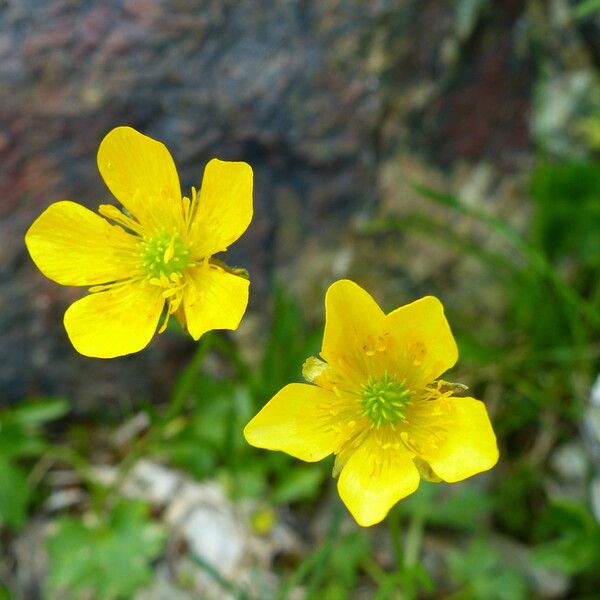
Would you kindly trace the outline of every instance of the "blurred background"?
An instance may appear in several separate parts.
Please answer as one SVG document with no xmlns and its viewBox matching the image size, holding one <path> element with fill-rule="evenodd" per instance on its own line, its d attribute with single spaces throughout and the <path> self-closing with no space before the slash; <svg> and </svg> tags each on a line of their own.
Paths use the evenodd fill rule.
<svg viewBox="0 0 600 600">
<path fill-rule="evenodd" d="M 279 600 L 600 598 L 600 386 L 594 387 L 600 355 L 600 1 L 594 0 L 105 0 L 0 0 L 0 599 Z M 301 362 L 318 352 L 322 334 L 324 290 L 342 276 L 357 280 L 388 310 L 430 293 L 442 299 L 462 355 L 449 379 L 465 383 L 489 408 L 498 435 L 502 459 L 493 471 L 454 486 L 425 484 L 378 526 L 361 530 L 350 518 L 336 495 L 330 460 L 313 466 L 248 447 L 240 433 L 247 420 L 284 384 L 301 379 Z M 110 129 L 124 123 L 166 143 L 174 157 L 185 189 L 197 184 L 210 157 L 248 161 L 255 172 L 255 217 L 247 233 L 231 248 L 227 263 L 248 269 L 252 281 L 250 310 L 238 332 L 209 334 L 199 346 L 173 328 L 137 355 L 108 361 L 79 357 L 66 339 L 61 315 L 82 290 L 55 285 L 37 272 L 22 243 L 27 226 L 52 202 L 70 198 L 93 209 L 111 198 L 98 173 L 95 158 L 99 142 Z"/>
</svg>

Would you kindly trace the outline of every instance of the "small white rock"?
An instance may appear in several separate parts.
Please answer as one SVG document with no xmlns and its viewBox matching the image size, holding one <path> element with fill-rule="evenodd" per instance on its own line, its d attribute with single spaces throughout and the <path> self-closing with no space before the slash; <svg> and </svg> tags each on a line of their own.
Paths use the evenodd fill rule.
<svg viewBox="0 0 600 600">
<path fill-rule="evenodd" d="M 122 490 L 125 495 L 131 498 L 137 498 L 145 500 L 156 506 L 164 506 L 175 497 L 178 488 L 182 482 L 180 475 L 176 472 L 150 460 L 143 459 L 137 462 L 123 483 Z"/>
</svg>

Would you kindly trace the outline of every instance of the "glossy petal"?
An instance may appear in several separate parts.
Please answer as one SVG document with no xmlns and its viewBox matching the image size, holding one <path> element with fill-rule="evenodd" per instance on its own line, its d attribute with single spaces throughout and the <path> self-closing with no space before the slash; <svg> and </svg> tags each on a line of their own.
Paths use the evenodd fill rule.
<svg viewBox="0 0 600 600">
<path fill-rule="evenodd" d="M 199 203 L 191 229 L 193 244 L 193 255 L 197 258 L 207 257 L 224 250 L 244 233 L 251 221 L 253 213 L 252 199 L 253 175 L 251 167 L 243 162 L 232 162 L 213 159 L 206 165 L 199 197 Z"/>
<path fill-rule="evenodd" d="M 144 348 L 154 335 L 164 304 L 161 288 L 141 282 L 135 282 L 116 286 L 105 291 L 90 294 L 72 304 L 65 313 L 64 324 L 70 339 L 76 350 L 83 355 L 100 358 L 111 358 L 136 352 Z"/>
<path fill-rule="evenodd" d="M 405 356 L 412 364 L 416 362 L 421 383 L 429 383 L 456 364 L 458 357 L 458 350 L 453 336 L 444 314 L 444 310 L 440 301 L 432 296 L 427 296 L 393 311 L 386 316 L 384 325 L 385 331 L 389 334 L 391 355 L 397 357 Z"/>
<path fill-rule="evenodd" d="M 341 498 L 359 525 L 364 526 L 371 526 L 383 520 L 393 505 L 403 498 L 412 493 L 418 488 L 420 480 L 419 472 L 409 454 L 401 450 L 382 448 L 375 434 L 370 434 L 350 457 L 342 469 L 338 482 L 338 490 Z"/>
<path fill-rule="evenodd" d="M 207 331 L 217 329 L 236 330 L 247 308 L 249 281 L 215 266 L 201 266 L 188 271 L 188 282 L 184 291 L 183 304 L 186 324 L 190 335 L 196 340 Z"/>
<path fill-rule="evenodd" d="M 138 221 L 151 230 L 176 227 L 180 230 L 183 226 L 183 219 L 180 183 L 174 162 L 168 150 L 163 144 L 128 127 L 117 127 L 109 132 L 101 142 L 97 155 L 98 168 L 108 188 L 119 201 Z"/>
<path fill-rule="evenodd" d="M 249 444 L 261 448 L 282 451 L 292 456 L 308 462 L 318 461 L 335 452 L 343 441 L 340 436 L 340 430 L 332 427 L 331 419 L 327 408 L 332 401 L 336 401 L 335 395 L 331 392 L 315 386 L 306 384 L 289 384 L 276 394 L 248 424 L 244 430 L 244 434 Z"/>
<path fill-rule="evenodd" d="M 350 379 L 361 383 L 377 364 L 377 357 L 371 354 L 376 350 L 385 316 L 373 298 L 362 288 L 350 280 L 339 280 L 332 284 L 327 291 L 325 300 L 326 312 L 326 321 L 321 355 L 331 365 L 345 374 Z"/>
<path fill-rule="evenodd" d="M 137 239 L 117 226 L 109 224 L 106 220 L 84 207 L 71 201 L 61 201 L 53 204 L 44 211 L 31 226 L 25 236 L 25 241 L 30 254 L 36 265 L 45 276 L 63 285 L 77 286 L 102 284 L 129 278 L 135 270 Z"/>
<path fill-rule="evenodd" d="M 424 457 L 429 463 L 434 472 L 443 480 L 447 482 L 457 482 L 476 474 L 490 469 L 497 463 L 499 455 L 495 435 L 485 406 L 482 402 L 472 398 L 457 398 L 450 398 L 452 406 L 448 424 L 448 437 L 446 443 L 438 449 Z"/>
</svg>

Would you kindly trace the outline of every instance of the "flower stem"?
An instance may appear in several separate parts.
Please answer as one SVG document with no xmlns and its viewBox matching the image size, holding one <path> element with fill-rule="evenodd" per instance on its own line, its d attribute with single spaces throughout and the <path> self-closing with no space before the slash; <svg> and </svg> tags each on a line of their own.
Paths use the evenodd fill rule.
<svg viewBox="0 0 600 600">
<path fill-rule="evenodd" d="M 162 424 L 165 424 L 174 418 L 180 415 L 184 408 L 194 385 L 197 379 L 198 373 L 203 362 L 205 356 L 210 346 L 210 336 L 206 335 L 200 339 L 195 353 L 190 362 L 183 371 L 177 383 L 172 396 L 170 404 L 162 420 Z"/>
<path fill-rule="evenodd" d="M 166 410 L 146 433 L 134 441 L 127 454 L 118 467 L 116 478 L 100 496 L 97 503 L 101 507 L 110 506 L 117 500 L 120 488 L 136 462 L 164 435 L 164 431 L 168 424 L 178 417 L 186 407 L 191 392 L 197 380 L 197 376 L 210 345 L 207 339 L 210 336 L 204 336 L 198 344 L 196 351 L 189 364 L 183 369 Z"/>
<path fill-rule="evenodd" d="M 424 519 L 420 512 L 416 512 L 410 519 L 408 530 L 405 541 L 404 552 L 404 567 L 409 569 L 415 566 L 418 562 L 421 552 L 424 528 Z"/>
<path fill-rule="evenodd" d="M 386 581 L 384 585 L 380 585 L 379 591 L 381 596 L 377 594 L 376 598 L 387 598 L 390 591 L 398 585 L 401 589 L 401 597 L 405 600 L 412 600 L 417 596 L 417 589 L 416 570 L 421 553 L 425 520 L 424 515 L 418 510 L 412 514 L 408 522 L 408 528 L 402 545 L 401 526 L 402 521 L 397 510 L 392 510 L 389 515 L 391 541 L 396 560 L 396 571 L 391 578 Z"/>
</svg>

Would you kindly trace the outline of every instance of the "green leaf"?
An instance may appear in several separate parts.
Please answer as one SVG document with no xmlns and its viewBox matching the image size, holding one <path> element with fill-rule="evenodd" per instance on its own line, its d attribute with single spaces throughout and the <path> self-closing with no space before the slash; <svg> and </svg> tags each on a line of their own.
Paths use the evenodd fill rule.
<svg viewBox="0 0 600 600">
<path fill-rule="evenodd" d="M 298 303 L 280 286 L 276 286 L 275 293 L 275 301 L 272 326 L 269 337 L 266 342 L 265 351 L 261 367 L 262 376 L 259 380 L 260 384 L 257 394 L 266 400 L 289 382 L 301 380 L 301 370 L 304 360 L 318 351 L 320 335 L 316 336 L 306 326 Z"/>
<path fill-rule="evenodd" d="M 0 587 L 0 600 L 13 600 L 13 597 L 7 589 L 3 587 Z"/>
<path fill-rule="evenodd" d="M 482 518 L 491 511 L 494 506 L 494 502 L 491 496 L 482 490 L 468 483 L 464 483 L 459 486 L 450 488 L 441 484 L 422 481 L 416 493 L 410 496 L 398 505 L 397 509 L 401 514 L 419 517 L 431 524 L 469 530 L 475 529 Z"/>
<path fill-rule="evenodd" d="M 324 478 L 325 474 L 322 468 L 317 465 L 310 465 L 308 466 L 298 466 L 288 471 L 286 475 L 281 478 L 273 491 L 272 498 L 274 503 L 281 504 L 314 498 L 315 497 Z"/>
<path fill-rule="evenodd" d="M 21 468 L 13 464 L 5 457 L 0 455 L 0 525 L 7 525 L 14 528 L 18 528 L 22 526 L 25 520 L 27 507 L 29 502 L 30 494 L 25 473 Z"/>
<path fill-rule="evenodd" d="M 37 433 L 29 430 L 18 422 L 6 422 L 0 424 L 0 456 L 11 458 L 40 455 L 47 447 L 46 443 L 41 439 Z"/>
<path fill-rule="evenodd" d="M 482 11 L 489 2 L 489 0 L 459 0 L 456 5 L 455 14 L 455 24 L 458 37 L 462 40 L 466 39 L 472 32 L 478 18 Z"/>
<path fill-rule="evenodd" d="M 576 18 L 582 18 L 590 15 L 595 12 L 600 11 L 600 0 L 587 0 L 582 2 L 573 8 L 573 16 Z"/>
<path fill-rule="evenodd" d="M 66 517 L 57 522 L 57 528 L 47 542 L 49 561 L 48 594 L 50 598 L 74 597 L 79 594 L 88 594 L 100 600 L 124 598 L 130 598 L 136 590 L 150 581 L 152 576 L 150 564 L 162 551 L 164 540 L 164 532 L 149 520 L 147 509 L 142 503 L 122 501 L 115 506 L 107 521 L 99 519 L 89 523 L 70 517 Z"/>
<path fill-rule="evenodd" d="M 509 256 L 507 252 L 493 251 L 482 246 L 480 242 L 466 238 L 463 231 L 455 231 L 446 224 L 427 214 L 414 213 L 405 215 L 401 218 L 393 218 L 375 219 L 364 224 L 361 228 L 361 232 L 366 234 L 407 231 L 423 235 L 429 241 L 433 243 L 448 246 L 453 252 L 460 252 L 470 256 L 486 265 L 487 267 L 495 269 L 498 276 L 504 277 L 519 268 L 516 262 Z"/>
<path fill-rule="evenodd" d="M 472 485 L 463 483 L 458 489 L 444 497 L 442 501 L 436 502 L 435 510 L 430 513 L 429 521 L 432 523 L 470 530 L 475 529 L 483 517 L 491 512 L 495 504 L 493 498 L 482 490 Z"/>
<path fill-rule="evenodd" d="M 332 548 L 329 568 L 335 575 L 335 581 L 341 585 L 343 583 L 347 593 L 355 588 L 355 584 L 361 563 L 371 555 L 370 540 L 367 536 L 363 535 L 361 531 L 352 531 L 340 537 L 340 538 Z"/>
<path fill-rule="evenodd" d="M 0 455 L 9 458 L 40 455 L 46 450 L 47 445 L 40 436 L 39 430 L 40 426 L 49 421 L 59 418 L 68 412 L 68 405 L 64 400 L 56 399 L 44 399 L 24 402 L 15 408 L 0 410 Z"/>
<path fill-rule="evenodd" d="M 551 260 L 555 262 L 566 257 L 576 259 L 586 265 L 598 265 L 600 258 L 600 240 L 597 234 L 600 224 L 600 168 L 593 162 L 578 161 L 567 163 L 541 162 L 532 173 L 531 192 L 535 205 L 532 227 L 535 242 Z"/>
<path fill-rule="evenodd" d="M 235 477 L 233 493 L 236 497 L 253 498 L 257 498 L 265 495 L 265 490 L 267 489 L 268 465 L 267 461 L 248 461 L 240 471 L 235 473 Z"/>
<path fill-rule="evenodd" d="M 216 461 L 215 453 L 208 448 L 198 443 L 198 439 L 187 429 L 175 439 L 158 447 L 158 452 L 175 466 L 184 469 L 197 479 L 202 479 L 208 477 L 215 471 Z"/>
<path fill-rule="evenodd" d="M 562 501 L 554 504 L 545 514 L 545 518 L 557 532 L 555 539 L 540 545 L 534 551 L 532 557 L 535 563 L 571 576 L 587 571 L 594 572 L 600 562 L 600 526 L 586 507 L 572 502 Z"/>
<path fill-rule="evenodd" d="M 600 537 L 570 536 L 566 535 L 554 542 L 545 544 L 536 549 L 532 557 L 534 562 L 539 565 L 572 576 L 590 570 L 600 562 Z"/>
<path fill-rule="evenodd" d="M 59 418 L 65 415 L 69 412 L 69 405 L 67 401 L 63 399 L 46 398 L 44 399 L 27 401 L 11 410 L 14 420 L 27 426 L 37 426 Z"/>
<path fill-rule="evenodd" d="M 456 597 L 472 600 L 523 600 L 529 598 L 525 576 L 516 569 L 503 564 L 501 556 L 482 539 L 477 539 L 469 545 L 466 551 L 453 551 L 448 556 L 449 573 L 452 580 L 462 586 L 461 593 Z"/>
</svg>

